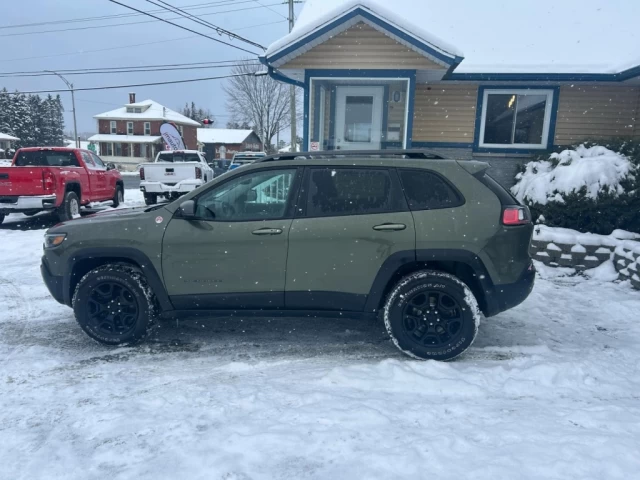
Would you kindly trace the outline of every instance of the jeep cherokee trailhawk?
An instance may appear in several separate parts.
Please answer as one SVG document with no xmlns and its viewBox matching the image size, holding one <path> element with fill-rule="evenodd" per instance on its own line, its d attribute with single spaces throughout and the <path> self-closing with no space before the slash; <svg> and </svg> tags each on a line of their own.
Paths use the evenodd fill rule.
<svg viewBox="0 0 640 480">
<path fill-rule="evenodd" d="M 89 336 L 107 345 L 130 344 L 142 340 L 156 316 L 205 311 L 213 315 L 252 310 L 272 315 L 380 314 L 396 347 L 415 358 L 447 360 L 459 355 L 469 347 L 476 336 L 481 312 L 488 317 L 520 304 L 532 290 L 535 273 L 528 249 L 533 229 L 529 211 L 486 174 L 488 163 L 448 160 L 425 151 L 377 151 L 373 152 L 324 152 L 289 154 L 268 157 L 222 176 L 168 205 L 109 212 L 56 225 L 46 233 L 41 273 L 54 299 L 73 308 L 77 321 Z"/>
</svg>

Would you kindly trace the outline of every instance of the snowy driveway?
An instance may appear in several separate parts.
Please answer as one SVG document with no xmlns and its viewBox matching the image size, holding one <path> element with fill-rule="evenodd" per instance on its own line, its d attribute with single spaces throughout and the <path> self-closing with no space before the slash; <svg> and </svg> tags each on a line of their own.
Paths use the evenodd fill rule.
<svg viewBox="0 0 640 480">
<path fill-rule="evenodd" d="M 349 320 L 224 319 L 162 324 L 149 343 L 133 348 L 107 349 L 93 342 L 77 327 L 70 309 L 54 302 L 39 278 L 42 232 L 36 220 L 28 231 L 0 226 L 0 478 L 121 479 L 129 478 L 214 479 L 348 479 L 389 478 L 586 479 L 639 478 L 640 460 L 640 294 L 628 286 L 559 275 L 546 269 L 528 300 L 516 309 L 483 322 L 475 345 L 460 360 L 451 363 L 417 362 L 401 356 L 387 339 L 381 324 Z"/>
</svg>

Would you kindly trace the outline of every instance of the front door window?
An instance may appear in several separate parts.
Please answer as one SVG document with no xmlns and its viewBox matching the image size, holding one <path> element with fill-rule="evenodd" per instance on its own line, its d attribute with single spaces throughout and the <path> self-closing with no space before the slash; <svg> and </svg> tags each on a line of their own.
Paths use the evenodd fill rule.
<svg viewBox="0 0 640 480">
<path fill-rule="evenodd" d="M 380 149 L 382 134 L 382 123 L 384 87 L 337 87 L 336 128 L 336 149 Z"/>
</svg>

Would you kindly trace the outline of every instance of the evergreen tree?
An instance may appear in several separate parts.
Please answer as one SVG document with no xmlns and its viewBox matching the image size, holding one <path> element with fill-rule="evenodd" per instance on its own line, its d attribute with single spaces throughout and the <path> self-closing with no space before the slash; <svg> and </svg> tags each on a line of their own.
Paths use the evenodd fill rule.
<svg viewBox="0 0 640 480">
<path fill-rule="evenodd" d="M 11 120 L 14 135 L 20 139 L 15 143 L 15 147 L 18 148 L 29 146 L 33 146 L 35 143 L 34 133 L 33 118 L 31 114 L 30 107 L 27 96 L 23 94 L 13 94 L 11 100 Z"/>
<path fill-rule="evenodd" d="M 37 146 L 44 145 L 43 140 L 43 126 L 44 122 L 42 116 L 42 101 L 39 95 L 30 95 L 28 99 L 29 108 L 33 126 L 33 142 L 30 146 Z"/>
<path fill-rule="evenodd" d="M 201 123 L 205 119 L 214 120 L 212 113 L 209 109 L 197 108 L 195 102 L 191 102 L 191 105 L 187 102 L 180 112 L 183 115 L 191 119 Z"/>
<path fill-rule="evenodd" d="M 62 104 L 60 95 L 57 95 L 53 102 L 54 119 L 53 146 L 64 146 L 64 109 Z"/>
<path fill-rule="evenodd" d="M 11 97 L 5 87 L 0 92 L 0 132 L 10 135 L 13 135 L 13 131 L 10 120 L 10 111 Z"/>
</svg>

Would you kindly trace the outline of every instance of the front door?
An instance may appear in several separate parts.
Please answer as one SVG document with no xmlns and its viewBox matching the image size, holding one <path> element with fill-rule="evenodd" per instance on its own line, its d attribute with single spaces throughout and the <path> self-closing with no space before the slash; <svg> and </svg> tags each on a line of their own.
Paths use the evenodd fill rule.
<svg viewBox="0 0 640 480">
<path fill-rule="evenodd" d="M 367 87 L 362 86 L 337 87 L 336 96 L 336 116 L 335 120 L 336 134 L 336 149 L 353 150 L 359 150 L 380 149 L 381 145 L 382 131 L 383 105 L 384 87 L 380 86 Z"/>
<path fill-rule="evenodd" d="M 293 215 L 294 182 L 298 175 L 298 168 L 282 168 L 249 172 L 231 178 L 206 190 L 195 198 L 197 221 L 174 217 L 168 225 L 163 241 L 162 266 L 166 287 L 176 309 L 221 309 L 242 307 L 252 309 L 281 308 L 284 304 L 285 269 L 287 259 L 288 237 Z"/>
</svg>

